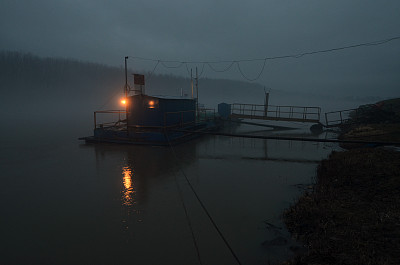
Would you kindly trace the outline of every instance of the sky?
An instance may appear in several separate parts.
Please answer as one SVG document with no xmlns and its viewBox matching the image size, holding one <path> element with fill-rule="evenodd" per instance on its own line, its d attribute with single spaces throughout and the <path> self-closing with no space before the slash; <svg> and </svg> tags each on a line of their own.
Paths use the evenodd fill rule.
<svg viewBox="0 0 400 265">
<path fill-rule="evenodd" d="M 320 94 L 330 94 L 369 95 L 387 97 L 399 96 L 400 72 L 400 39 L 378 46 L 371 46 L 306 56 L 296 59 L 267 60 L 263 70 L 264 61 L 239 62 L 244 78 L 235 63 L 227 72 L 214 72 L 208 64 L 198 63 L 179 64 L 175 63 L 159 63 L 156 68 L 157 60 L 195 62 L 235 61 L 271 57 L 334 48 L 396 37 L 400 36 L 400 0 L 370 0 L 296 0 L 204 0 L 200 1 L 186 0 L 129 0 L 67 0 L 2 0 L 0 4 L 0 49 L 33 53 L 40 56 L 69 58 L 123 67 L 125 56 L 129 56 L 128 65 L 134 72 L 150 71 L 188 76 L 187 69 L 198 67 L 201 77 L 244 80 L 257 78 L 262 69 L 260 77 L 254 81 L 270 88 L 292 91 L 305 91 Z M 231 63 L 212 63 L 212 67 L 217 70 L 225 70 Z M 156 60 L 142 60 L 134 57 L 149 58 Z"/>
</svg>

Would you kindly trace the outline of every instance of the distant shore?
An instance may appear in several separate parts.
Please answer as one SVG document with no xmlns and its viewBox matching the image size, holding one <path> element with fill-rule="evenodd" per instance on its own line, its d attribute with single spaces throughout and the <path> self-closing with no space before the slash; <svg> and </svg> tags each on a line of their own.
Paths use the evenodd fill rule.
<svg viewBox="0 0 400 265">
<path fill-rule="evenodd" d="M 372 147 L 356 145 L 348 145 L 342 147 L 350 150 L 338 152 L 333 152 L 328 159 L 321 162 L 318 167 L 316 182 L 311 192 L 305 192 L 294 205 L 285 211 L 283 215 L 284 222 L 294 238 L 305 246 L 307 250 L 282 264 L 400 264 L 400 257 L 399 253 L 400 245 L 400 153 L 397 147 Z M 347 140 L 355 139 L 371 141 L 383 141 L 400 142 L 400 124 L 396 120 L 382 123 L 360 123 L 343 130 L 340 138 Z"/>
</svg>

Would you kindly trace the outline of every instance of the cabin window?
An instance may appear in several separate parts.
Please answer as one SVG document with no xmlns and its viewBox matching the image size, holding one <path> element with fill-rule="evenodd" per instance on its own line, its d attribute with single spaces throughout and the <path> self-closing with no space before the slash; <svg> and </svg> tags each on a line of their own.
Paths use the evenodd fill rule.
<svg viewBox="0 0 400 265">
<path fill-rule="evenodd" d="M 158 100 L 153 99 L 149 99 L 151 100 L 148 100 L 147 105 L 149 109 L 153 109 L 158 108 L 159 103 Z"/>
</svg>

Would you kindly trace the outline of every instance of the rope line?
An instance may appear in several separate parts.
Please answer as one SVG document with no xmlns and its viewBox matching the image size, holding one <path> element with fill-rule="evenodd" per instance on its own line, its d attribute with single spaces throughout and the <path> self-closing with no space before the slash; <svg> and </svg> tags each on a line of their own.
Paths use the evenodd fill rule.
<svg viewBox="0 0 400 265">
<path fill-rule="evenodd" d="M 149 81 L 153 75 L 156 69 L 160 62 L 161 61 L 157 61 L 156 65 L 155 66 L 147 79 L 147 81 Z"/>
<path fill-rule="evenodd" d="M 160 62 L 162 65 L 163 66 L 166 68 L 171 68 L 169 69 L 173 68 L 171 69 L 179 68 L 184 64 L 187 62 L 175 62 L 179 64 L 175 66 L 169 66 L 165 64 L 167 61 L 163 61 L 159 60 L 157 61 Z"/>
<path fill-rule="evenodd" d="M 367 46 L 375 46 L 380 45 L 396 40 L 400 39 L 400 36 L 396 36 L 391 38 L 375 41 L 351 45 L 328 49 L 305 52 L 301 53 L 269 57 L 250 59 L 234 60 L 206 61 L 188 61 L 168 60 L 164 60 L 149 58 L 140 57 L 134 56 L 129 56 L 132 58 L 141 60 L 154 61 L 162 64 L 166 68 L 173 69 L 179 68 L 183 65 L 185 65 L 189 76 L 190 75 L 187 64 L 189 63 L 194 64 L 203 64 L 202 70 L 199 76 L 200 78 L 202 75 L 204 70 L 204 66 L 207 64 L 212 71 L 219 73 L 228 71 L 235 63 L 242 77 L 248 81 L 252 82 L 260 78 L 265 68 L 266 62 L 268 60 L 288 59 L 291 58 L 298 59 L 305 56 L 323 53 L 333 52 L 337 51 L 342 50 Z M 240 66 L 240 62 L 254 62 L 256 61 L 264 61 L 263 67 L 260 72 L 256 78 L 250 78 L 245 75 Z M 221 63 L 229 63 L 228 67 L 222 70 L 218 70 L 210 64 L 219 64 Z M 171 64 L 178 64 L 173 66 L 167 65 L 167 63 Z"/>
<path fill-rule="evenodd" d="M 200 198 L 189 180 L 186 174 L 183 170 L 182 167 L 179 167 L 181 172 L 185 178 L 185 179 L 200 205 L 208 217 L 210 221 L 222 239 L 234 258 L 235 258 L 236 262 L 240 265 L 242 264 L 235 253 L 225 237 L 224 236 L 211 216 L 207 209 Z M 173 147 L 167 134 L 168 133 L 165 133 L 169 146 L 177 162 L 179 163 L 179 160 L 176 153 L 174 148 Z"/>
<path fill-rule="evenodd" d="M 400 142 L 373 141 L 355 140 L 349 140 L 331 139 L 309 138 L 290 137 L 280 136 L 265 136 L 257 135 L 239 134 L 223 133 L 207 131 L 198 131 L 179 129 L 170 129 L 173 131 L 199 134 L 212 135 L 232 137 L 245 138 L 261 139 L 274 140 L 284 140 L 295 141 L 312 142 L 335 143 L 348 143 L 363 144 L 386 145 L 400 145 Z"/>
<path fill-rule="evenodd" d="M 190 76 L 191 78 L 191 72 L 190 72 L 188 67 L 188 63 L 185 63 L 186 70 L 189 78 Z M 203 74 L 205 68 L 205 64 L 202 64 L 202 68 L 200 74 L 198 74 L 199 79 Z"/>
<path fill-rule="evenodd" d="M 204 74 L 203 73 L 205 68 L 205 63 L 202 64 L 202 69 L 199 75 L 197 76 L 200 77 Z"/>
<path fill-rule="evenodd" d="M 185 66 L 189 77 L 191 77 L 191 74 L 188 67 L 187 63 L 185 63 Z"/>
<path fill-rule="evenodd" d="M 261 70 L 257 77 L 253 79 L 249 78 L 246 76 L 245 75 L 241 69 L 240 66 L 239 62 L 236 62 L 238 69 L 243 78 L 244 78 L 249 81 L 254 81 L 258 79 L 259 79 L 265 68 L 267 59 L 265 59 Z"/>
<path fill-rule="evenodd" d="M 225 72 L 229 70 L 236 63 L 238 69 L 242 77 L 248 81 L 252 82 L 260 78 L 265 68 L 267 59 L 268 60 L 289 59 L 290 58 L 298 59 L 305 56 L 310 55 L 333 52 L 348 49 L 356 48 L 366 46 L 375 46 L 384 44 L 392 41 L 399 40 L 400 36 L 369 42 L 351 45 L 328 49 L 312 51 L 289 55 L 285 55 L 270 57 L 250 59 L 236 60 L 205 61 L 188 61 L 168 60 L 164 60 L 134 56 L 129 56 L 130 58 L 138 60 L 152 61 L 157 62 L 148 79 L 148 81 L 152 77 L 157 67 L 160 63 L 166 68 L 180 68 L 183 64 L 185 66 L 189 77 L 190 73 L 187 63 L 198 64 L 203 64 L 201 72 L 199 76 L 200 78 L 203 74 L 206 63 L 212 71 L 217 72 Z M 246 76 L 242 70 L 240 66 L 240 62 L 254 62 L 257 61 L 264 61 L 263 66 L 260 72 L 257 77 L 253 79 Z M 219 64 L 221 63 L 229 63 L 228 67 L 222 70 L 218 70 L 210 64 Z M 117 95 L 118 90 L 114 95 L 107 100 L 100 108 L 101 109 L 106 105 Z M 167 63 L 171 63 L 178 64 L 173 66 L 167 65 Z"/>
<path fill-rule="evenodd" d="M 168 60 L 162 60 L 151 58 L 147 58 L 134 56 L 130 56 L 130 57 L 142 60 L 153 61 L 159 61 L 165 63 L 178 63 L 182 64 L 186 63 L 201 64 L 205 63 L 206 64 L 230 63 L 241 62 L 250 62 L 254 61 L 273 60 L 277 59 L 296 58 L 300 58 L 307 55 L 311 55 L 320 53 L 324 53 L 337 51 L 347 49 L 356 48 L 364 46 L 375 46 L 384 44 L 393 41 L 400 39 L 400 36 L 369 42 L 356 44 L 321 50 L 306 52 L 296 54 L 276 56 L 271 57 L 257 58 L 252 59 L 232 60 L 227 60 L 205 61 L 190 61 Z"/>
<path fill-rule="evenodd" d="M 210 62 L 207 62 L 207 64 L 211 69 L 212 70 L 215 72 L 219 72 L 219 73 L 228 71 L 235 63 L 237 61 L 232 61 L 228 66 L 228 67 L 222 70 L 218 70 L 213 67 Z"/>
<path fill-rule="evenodd" d="M 180 199 L 181 200 L 184 211 L 185 212 L 186 220 L 190 229 L 192 238 L 196 251 L 198 260 L 201 265 L 203 264 L 201 258 L 197 242 L 196 238 L 194 234 L 193 228 L 188 214 L 186 205 L 184 201 L 183 194 L 179 185 L 176 175 L 175 175 L 174 179 L 177 187 Z"/>
</svg>

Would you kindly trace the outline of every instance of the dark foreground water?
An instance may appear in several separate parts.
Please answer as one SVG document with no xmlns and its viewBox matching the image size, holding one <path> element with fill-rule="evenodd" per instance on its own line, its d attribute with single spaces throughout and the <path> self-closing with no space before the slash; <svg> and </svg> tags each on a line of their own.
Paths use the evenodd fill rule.
<svg viewBox="0 0 400 265">
<path fill-rule="evenodd" d="M 202 264 L 236 264 L 231 254 L 205 214 L 186 181 L 185 174 L 236 254 L 243 264 L 264 264 L 286 258 L 292 254 L 288 248 L 294 244 L 281 221 L 281 213 L 300 195 L 302 184 L 311 184 L 315 176 L 317 161 L 327 156 L 335 146 L 328 144 L 305 142 L 277 141 L 209 136 L 174 147 L 175 153 L 168 147 L 130 146 L 104 144 L 86 145 L 76 139 L 91 133 L 87 126 L 36 123 L 15 123 L 12 130 L 2 131 L 0 158 L 1 173 L 0 198 L 1 211 L 0 230 L 1 237 L 0 264 L 200 264 L 197 255 L 179 191 L 182 195 L 197 243 Z M 245 125 L 238 128 L 238 133 L 269 134 L 262 128 Z M 307 127 L 297 125 L 300 129 L 292 131 L 274 132 L 287 135 L 302 136 L 309 133 Z"/>
</svg>

